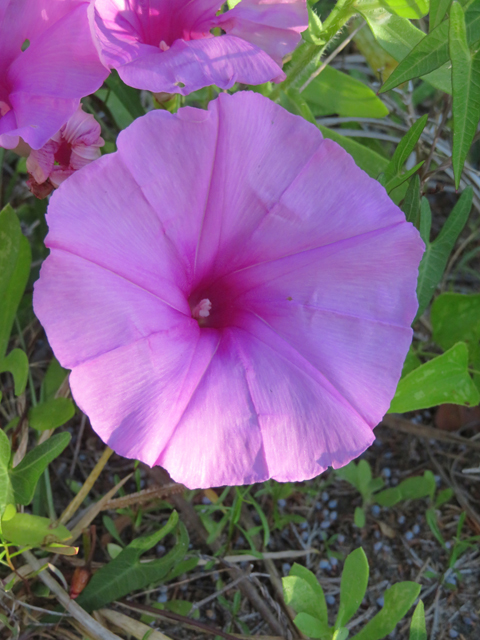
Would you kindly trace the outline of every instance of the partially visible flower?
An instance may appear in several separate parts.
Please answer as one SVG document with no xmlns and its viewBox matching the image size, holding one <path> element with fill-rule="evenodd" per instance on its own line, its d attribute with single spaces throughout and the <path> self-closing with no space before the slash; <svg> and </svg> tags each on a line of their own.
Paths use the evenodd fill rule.
<svg viewBox="0 0 480 640">
<path fill-rule="evenodd" d="M 88 1 L 80 0 L 0 0 L 0 147 L 14 149 L 22 138 L 33 149 L 39 149 L 52 137 L 76 110 L 82 98 L 98 89 L 108 74 L 107 70 L 101 63 L 92 38 L 87 15 Z"/>
<path fill-rule="evenodd" d="M 155 93 L 180 93 L 185 95 L 200 88 L 214 84 L 223 89 L 228 89 L 236 82 L 259 84 L 270 80 L 281 81 L 285 76 L 281 69 L 283 56 L 293 50 L 301 39 L 300 33 L 308 27 L 306 0 L 243 0 L 232 9 L 216 17 L 216 13 L 223 3 L 221 0 L 95 0 L 91 10 L 94 29 L 99 41 L 100 54 L 106 66 L 117 69 L 122 80 L 132 87 L 149 90 Z M 210 31 L 218 26 L 226 33 L 215 38 Z"/>
<path fill-rule="evenodd" d="M 61 129 L 39 150 L 32 150 L 27 159 L 27 169 L 30 175 L 30 181 L 27 183 L 37 197 L 46 197 L 49 193 L 77 170 L 101 156 L 100 147 L 104 146 L 104 140 L 100 137 L 101 129 L 99 124 L 92 115 L 85 113 L 80 105 L 75 113 Z"/>
<path fill-rule="evenodd" d="M 337 468 L 357 456 L 374 441 L 373 429 L 389 408 L 412 337 L 411 323 L 417 310 L 416 285 L 418 266 L 424 247 L 418 232 L 377 182 L 367 176 L 335 142 L 324 140 L 316 127 L 258 94 L 240 91 L 234 95 L 220 94 L 207 111 L 186 107 L 174 114 L 158 110 L 138 119 L 118 136 L 118 152 L 104 156 L 71 177 L 51 198 L 47 220 L 50 229 L 45 243 L 51 250 L 35 286 L 34 309 L 62 366 L 72 369 L 70 381 L 74 397 L 101 438 L 122 455 L 165 467 L 175 479 L 191 488 L 260 482 L 270 478 L 288 482 L 314 477 L 330 465 Z"/>
</svg>

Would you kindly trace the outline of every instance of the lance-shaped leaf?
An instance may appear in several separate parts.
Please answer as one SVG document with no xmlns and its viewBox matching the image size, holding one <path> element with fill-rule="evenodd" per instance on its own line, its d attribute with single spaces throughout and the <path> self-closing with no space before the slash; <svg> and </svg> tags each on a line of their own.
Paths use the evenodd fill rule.
<svg viewBox="0 0 480 640">
<path fill-rule="evenodd" d="M 0 518 L 3 513 L 8 502 L 9 502 L 12 490 L 11 491 L 11 486 L 9 474 L 9 464 L 11 453 L 10 441 L 4 431 L 0 429 Z"/>
<path fill-rule="evenodd" d="M 480 116 L 480 52 L 471 54 L 467 41 L 465 17 L 462 7 L 459 2 L 454 1 L 451 7 L 450 16 L 449 45 L 450 57 L 452 62 L 453 130 L 452 164 L 455 178 L 455 185 L 458 190 L 464 164 L 475 134 Z"/>
<path fill-rule="evenodd" d="M 135 539 L 113 560 L 95 573 L 88 585 L 77 600 L 78 604 L 88 611 L 95 610 L 136 590 L 141 589 L 151 584 L 158 584 L 178 562 L 182 560 L 188 548 L 188 535 L 184 526 L 178 522 L 178 514 L 173 512 L 165 526 L 150 535 Z M 178 525 L 179 529 L 179 536 L 173 549 L 161 559 L 143 563 L 140 558 L 143 553 L 154 547 Z"/>
<path fill-rule="evenodd" d="M 421 163 L 401 176 L 401 170 L 404 164 L 414 149 L 425 127 L 428 118 L 427 113 L 415 122 L 399 143 L 389 164 L 385 170 L 385 188 L 389 191 L 396 187 L 404 181 L 424 163 Z"/>
<path fill-rule="evenodd" d="M 429 31 L 434 30 L 443 20 L 451 4 L 452 0 L 430 0 L 429 23 Z"/>
<path fill-rule="evenodd" d="M 401 208 L 405 214 L 407 221 L 413 223 L 418 229 L 420 220 L 420 178 L 416 174 L 410 182 Z"/>
<path fill-rule="evenodd" d="M 72 437 L 69 433 L 62 433 L 53 435 L 50 439 L 38 445 L 28 453 L 18 465 L 10 471 L 10 478 L 14 492 L 15 502 L 24 505 L 28 505 L 32 500 L 37 483 L 40 477 L 49 464 L 63 452 Z"/>
<path fill-rule="evenodd" d="M 383 0 L 382 5 L 386 7 L 391 13 L 404 18 L 414 19 L 418 19 L 426 15 L 429 10 L 429 4 L 427 0 Z"/>
<path fill-rule="evenodd" d="M 480 402 L 480 394 L 468 372 L 468 350 L 465 343 L 459 342 L 444 354 L 433 359 L 419 367 L 400 380 L 388 413 L 402 413 L 431 407 L 446 403 L 474 406 Z"/>
<path fill-rule="evenodd" d="M 7 347 L 16 313 L 26 285 L 30 269 L 31 255 L 29 243 L 21 232 L 20 223 L 12 208 L 7 205 L 0 213 L 0 341 L 0 360 L 3 360 Z"/>
<path fill-rule="evenodd" d="M 436 70 L 449 62 L 449 36 L 450 20 L 443 21 L 427 35 L 420 39 L 408 53 L 402 58 L 400 63 L 381 88 L 380 92 L 385 92 L 411 79 L 424 76 L 427 74 L 438 73 Z M 480 39 L 480 0 L 474 0 L 465 14 L 467 46 L 471 46 Z M 449 73 L 449 69 L 445 69 L 445 73 Z"/>
<path fill-rule="evenodd" d="M 351 640 L 380 640 L 384 638 L 393 631 L 398 622 L 404 617 L 420 593 L 421 585 L 414 582 L 402 582 L 394 585 L 385 591 L 384 596 L 384 605 L 381 611 L 374 616 L 363 628 L 360 632 L 352 637 Z"/>
<path fill-rule="evenodd" d="M 421 235 L 426 245 L 426 250 L 419 267 L 419 275 L 417 287 L 417 295 L 419 303 L 417 318 L 423 314 L 433 296 L 435 290 L 443 275 L 448 259 L 458 237 L 467 222 L 473 199 L 473 190 L 469 187 L 464 191 L 450 214 L 441 231 L 433 243 L 429 241 L 431 218 L 430 208 L 426 199 L 422 199 L 420 230 Z"/>
<path fill-rule="evenodd" d="M 425 619 L 424 605 L 422 600 L 420 600 L 415 608 L 411 623 L 409 636 L 409 640 L 427 640 L 426 624 Z"/>
<path fill-rule="evenodd" d="M 391 78 L 395 78 L 399 68 L 404 66 L 403 60 L 410 56 L 417 45 L 425 38 L 425 34 L 408 20 L 381 10 L 365 11 L 360 7 L 359 11 L 365 19 L 380 46 L 396 60 L 401 63 L 388 79 L 388 87 L 392 88 L 405 80 L 400 80 L 391 86 Z M 435 87 L 447 93 L 451 93 L 451 70 L 445 65 L 425 75 L 421 74 L 422 77 Z M 410 69 L 411 62 L 409 62 L 406 69 Z M 417 74 L 409 77 L 417 77 Z M 446 61 L 448 60 L 448 51 Z"/>
<path fill-rule="evenodd" d="M 62 524 L 55 527 L 49 519 L 25 513 L 16 513 L 12 518 L 2 520 L 2 534 L 7 541 L 19 547 L 28 546 L 36 547 L 43 546 L 47 546 L 53 543 L 60 543 L 70 537 L 70 532 Z"/>
<path fill-rule="evenodd" d="M 349 554 L 345 561 L 344 567 L 341 579 L 340 592 L 340 604 L 335 626 L 335 630 L 345 626 L 357 611 L 365 595 L 368 583 L 369 569 L 367 558 L 361 546 Z"/>
</svg>

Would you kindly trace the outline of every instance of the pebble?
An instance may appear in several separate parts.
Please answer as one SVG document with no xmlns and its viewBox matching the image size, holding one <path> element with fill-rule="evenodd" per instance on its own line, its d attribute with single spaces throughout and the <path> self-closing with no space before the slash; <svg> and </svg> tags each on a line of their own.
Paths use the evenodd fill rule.
<svg viewBox="0 0 480 640">
<path fill-rule="evenodd" d="M 303 531 L 301 535 L 301 539 L 305 542 L 307 542 L 309 537 L 309 533 L 307 531 Z"/>
<path fill-rule="evenodd" d="M 441 481 L 441 476 L 439 475 L 434 475 L 434 479 L 437 485 L 440 485 Z"/>
<path fill-rule="evenodd" d="M 157 598 L 157 602 L 160 603 L 166 603 L 168 600 L 168 595 L 165 593 L 161 593 Z"/>
<path fill-rule="evenodd" d="M 469 626 L 472 626 L 473 624 L 473 620 L 469 617 L 465 616 L 463 619 L 464 623 Z"/>
<path fill-rule="evenodd" d="M 373 505 L 371 509 L 372 514 L 375 516 L 379 516 L 381 512 L 381 509 L 379 505 Z"/>
<path fill-rule="evenodd" d="M 382 471 L 382 475 L 386 478 L 390 478 L 392 474 L 391 469 L 387 467 L 385 467 Z"/>
<path fill-rule="evenodd" d="M 320 502 L 316 502 L 315 504 L 315 508 L 318 510 L 322 509 L 323 508 L 323 504 Z"/>
<path fill-rule="evenodd" d="M 331 562 L 332 567 L 336 567 L 338 564 L 338 560 L 337 558 L 332 556 L 330 559 L 330 564 Z"/>
<path fill-rule="evenodd" d="M 376 438 L 376 440 L 374 442 L 375 445 L 380 447 L 381 446 L 383 445 L 383 441 L 379 438 Z"/>
<path fill-rule="evenodd" d="M 160 544 L 156 546 L 156 551 L 158 555 L 161 555 L 165 553 L 166 549 L 166 548 L 164 545 Z"/>
<path fill-rule="evenodd" d="M 330 514 L 330 519 L 332 520 L 336 520 L 338 516 L 337 511 L 332 511 Z"/>
<path fill-rule="evenodd" d="M 319 563 L 319 568 L 325 570 L 329 570 L 331 569 L 331 565 L 329 561 L 327 560 L 321 560 Z"/>
<path fill-rule="evenodd" d="M 329 500 L 329 496 L 328 492 L 324 491 L 321 495 L 321 499 L 325 502 L 328 502 Z"/>
<path fill-rule="evenodd" d="M 445 543 L 445 547 L 448 549 L 452 548 L 451 547 L 451 543 L 450 541 L 446 541 Z"/>
<path fill-rule="evenodd" d="M 328 502 L 328 507 L 331 509 L 335 509 L 337 507 L 338 503 L 339 502 L 335 499 L 333 499 Z"/>
<path fill-rule="evenodd" d="M 326 595 L 325 600 L 327 604 L 331 606 L 335 604 L 335 597 L 331 595 Z"/>
<path fill-rule="evenodd" d="M 283 573 L 285 576 L 289 574 L 291 567 L 291 565 L 290 564 L 285 562 L 285 563 L 282 564 L 282 569 Z"/>
<path fill-rule="evenodd" d="M 412 532 L 416 535 L 418 535 L 420 533 L 420 529 L 419 525 L 415 524 L 412 528 Z"/>
<path fill-rule="evenodd" d="M 330 511 L 327 509 L 323 509 L 322 514 L 322 515 L 324 518 L 328 518 L 330 514 Z"/>
<path fill-rule="evenodd" d="M 331 523 L 330 522 L 329 520 L 325 520 L 321 522 L 320 527 L 323 529 L 327 529 L 329 528 Z"/>
<path fill-rule="evenodd" d="M 376 599 L 376 602 L 379 607 L 383 607 L 384 605 L 384 598 L 383 596 Z"/>
<path fill-rule="evenodd" d="M 202 499 L 202 504 L 207 505 L 208 505 L 212 504 L 211 500 L 207 497 L 205 495 Z"/>
<path fill-rule="evenodd" d="M 281 509 L 285 508 L 286 504 L 286 500 L 281 498 L 277 502 L 278 507 Z"/>
<path fill-rule="evenodd" d="M 380 531 L 376 530 L 374 533 L 374 537 L 378 539 L 380 539 L 381 535 Z"/>
<path fill-rule="evenodd" d="M 407 531 L 405 534 L 405 538 L 408 540 L 412 540 L 414 536 L 413 532 L 411 531 Z"/>
<path fill-rule="evenodd" d="M 378 553 L 382 549 L 383 545 L 383 543 L 379 541 L 374 544 L 374 551 Z"/>
<path fill-rule="evenodd" d="M 345 541 L 345 536 L 343 534 L 339 534 L 337 538 L 337 541 L 341 544 L 343 544 Z"/>
<path fill-rule="evenodd" d="M 459 632 L 458 632 L 454 629 L 450 629 L 449 633 L 449 637 L 452 638 L 457 638 L 459 636 Z"/>
<path fill-rule="evenodd" d="M 299 526 L 301 530 L 306 530 L 308 527 L 308 522 L 304 521 L 305 522 L 301 522 Z"/>
<path fill-rule="evenodd" d="M 400 515 L 397 520 L 398 524 L 402 525 L 403 524 L 404 524 L 406 519 L 404 515 Z"/>
</svg>

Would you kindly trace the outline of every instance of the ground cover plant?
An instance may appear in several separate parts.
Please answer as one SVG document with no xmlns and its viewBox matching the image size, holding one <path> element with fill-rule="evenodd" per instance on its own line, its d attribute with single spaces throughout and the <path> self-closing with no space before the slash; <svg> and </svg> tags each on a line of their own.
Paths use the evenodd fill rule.
<svg viewBox="0 0 480 640">
<path fill-rule="evenodd" d="M 234 1 L 226 3 L 123 0 L 0 0 L 0 636 L 10 639 L 143 639 L 234 638 L 354 640 L 472 640 L 480 635 L 480 493 L 480 319 L 478 125 L 480 118 L 480 3 L 436 0 Z"/>
</svg>

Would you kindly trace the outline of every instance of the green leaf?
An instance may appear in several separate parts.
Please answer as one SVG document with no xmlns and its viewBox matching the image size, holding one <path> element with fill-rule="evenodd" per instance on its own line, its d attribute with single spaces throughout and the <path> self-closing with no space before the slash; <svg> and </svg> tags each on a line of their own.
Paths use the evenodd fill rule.
<svg viewBox="0 0 480 640">
<path fill-rule="evenodd" d="M 27 546 L 38 547 L 60 542 L 64 541 L 71 537 L 70 531 L 62 525 L 55 527 L 54 528 L 50 519 L 24 513 L 16 513 L 13 518 L 6 520 L 2 520 L 2 531 L 3 535 L 8 542 L 20 547 Z"/>
<path fill-rule="evenodd" d="M 56 358 L 53 358 L 48 367 L 43 380 L 42 387 L 42 401 L 52 400 L 67 376 L 69 372 L 61 366 Z"/>
<path fill-rule="evenodd" d="M 421 316 L 427 307 L 443 275 L 450 254 L 454 247 L 456 242 L 468 219 L 473 199 L 473 189 L 469 187 L 464 190 L 435 241 L 430 243 L 427 238 L 425 252 L 419 267 L 419 275 L 417 287 L 417 295 L 419 302 L 419 308 L 417 314 L 417 318 Z M 421 233 L 423 240 L 422 228 L 421 223 Z"/>
<path fill-rule="evenodd" d="M 312 614 L 327 626 L 328 623 L 328 614 L 323 589 L 314 574 L 305 567 L 296 563 L 294 563 L 290 571 L 289 576 L 297 577 L 303 579 L 310 587 L 314 595 L 315 605 L 315 613 Z M 303 609 L 298 609 L 298 611 L 304 611 L 309 612 L 308 608 Z"/>
<path fill-rule="evenodd" d="M 473 342 L 480 340 L 480 294 L 445 293 L 436 298 L 432 306 L 430 317 L 433 329 L 433 340 L 444 349 L 448 349 L 458 341 Z"/>
<path fill-rule="evenodd" d="M 138 589 L 142 589 L 151 584 L 158 584 L 168 573 L 184 556 L 188 547 L 188 535 L 184 527 L 178 520 L 177 512 L 173 512 L 165 526 L 150 535 L 134 539 L 117 557 L 95 573 L 86 588 L 80 595 L 77 601 L 79 605 L 89 611 L 95 610 Z M 167 535 L 172 532 L 177 525 L 179 526 L 180 534 L 175 546 L 167 555 L 160 559 L 149 562 L 141 562 L 140 558 L 143 553 L 154 547 Z"/>
<path fill-rule="evenodd" d="M 346 117 L 362 117 L 381 118 L 389 114 L 388 109 L 373 91 L 361 81 L 355 79 L 349 75 L 331 67 L 327 66 L 306 88 L 301 94 L 307 101 L 314 116 L 318 117 L 333 114 Z"/>
<path fill-rule="evenodd" d="M 9 465 L 11 454 L 11 450 L 10 441 L 4 431 L 0 429 L 0 516 L 2 515 L 8 502 L 10 501 L 11 491 L 12 493 L 9 473 Z"/>
<path fill-rule="evenodd" d="M 451 4 L 452 0 L 430 0 L 429 25 L 429 30 L 430 32 L 436 28 L 443 20 Z"/>
<path fill-rule="evenodd" d="M 418 230 L 420 219 L 420 178 L 416 174 L 410 182 L 401 208 L 405 215 L 407 221 L 412 223 Z"/>
<path fill-rule="evenodd" d="M 422 197 L 421 201 L 420 212 L 420 218 L 419 229 L 421 237 L 427 248 L 429 244 L 431 230 L 432 216 L 430 206 L 426 197 Z"/>
<path fill-rule="evenodd" d="M 315 639 L 326 640 L 330 640 L 331 636 L 329 628 L 317 618 L 307 613 L 302 612 L 295 617 L 294 622 L 300 631 L 309 637 Z"/>
<path fill-rule="evenodd" d="M 427 636 L 425 618 L 424 605 L 422 600 L 419 600 L 413 614 L 411 623 L 409 636 L 409 640 L 427 640 Z"/>
<path fill-rule="evenodd" d="M 55 398 L 31 408 L 28 415 L 30 426 L 39 431 L 43 431 L 49 429 L 53 429 L 63 425 L 75 415 L 75 407 L 72 401 L 66 398 Z"/>
<path fill-rule="evenodd" d="M 407 57 L 425 37 L 424 33 L 413 25 L 408 19 L 393 15 L 381 9 L 370 11 L 364 11 L 360 8 L 359 10 L 367 22 L 379 45 L 396 60 L 400 63 L 380 90 L 385 91 L 413 77 L 417 77 L 416 73 L 404 79 L 397 80 L 398 69 L 405 67 L 410 69 L 415 60 L 407 61 Z M 422 72 L 421 77 L 435 87 L 447 93 L 451 93 L 451 70 L 445 65 L 429 73 Z M 444 62 L 448 62 L 448 49 L 447 56 Z"/>
<path fill-rule="evenodd" d="M 282 583 L 285 602 L 294 609 L 297 613 L 305 613 L 312 617 L 325 626 L 325 623 L 317 613 L 317 605 L 315 593 L 310 584 L 302 578 L 297 576 L 287 576 L 282 579 Z"/>
<path fill-rule="evenodd" d="M 475 134 L 480 117 L 480 55 L 478 51 L 472 56 L 468 46 L 464 11 L 460 3 L 454 0 L 450 12 L 449 49 L 452 65 L 452 74 L 453 102 L 452 106 L 453 118 L 453 136 L 452 163 L 455 179 L 455 185 L 458 190 L 464 164 Z"/>
<path fill-rule="evenodd" d="M 416 354 L 412 346 L 410 346 L 409 350 L 406 357 L 403 367 L 401 377 L 403 378 L 414 370 L 418 368 L 422 364 L 420 360 Z"/>
<path fill-rule="evenodd" d="M 340 602 L 339 609 L 335 624 L 335 630 L 345 626 L 357 611 L 365 595 L 368 583 L 369 571 L 368 561 L 362 548 L 360 547 L 349 554 L 346 559 L 341 579 L 340 592 Z"/>
<path fill-rule="evenodd" d="M 145 115 L 145 111 L 141 103 L 139 90 L 133 88 L 123 83 L 116 71 L 112 71 L 105 81 L 106 84 L 127 111 L 131 118 L 131 123 L 135 119 L 144 115 Z M 112 111 L 112 105 L 111 103 L 107 105 Z M 115 111 L 113 115 L 117 119 Z M 113 106 L 113 112 L 116 109 Z"/>
<path fill-rule="evenodd" d="M 307 3 L 308 14 L 309 20 L 309 24 L 308 29 L 302 32 L 302 37 L 305 41 L 315 45 L 320 45 L 324 44 L 324 39 L 322 35 L 323 28 L 321 20 L 312 7 Z"/>
<path fill-rule="evenodd" d="M 24 351 L 20 349 L 13 349 L 2 361 L 0 358 L 0 373 L 6 372 L 10 372 L 13 376 L 15 388 L 15 395 L 20 395 L 25 389 L 27 383 L 29 367 L 28 359 Z"/>
<path fill-rule="evenodd" d="M 357 468 L 358 480 L 358 488 L 364 499 L 368 499 L 370 496 L 370 485 L 372 478 L 372 474 L 370 464 L 365 460 L 363 459 L 358 462 Z"/>
<path fill-rule="evenodd" d="M 345 466 L 335 470 L 335 474 L 340 478 L 348 482 L 353 486 L 359 490 L 358 471 L 357 464 L 353 460 Z"/>
<path fill-rule="evenodd" d="M 460 342 L 442 355 L 431 360 L 415 370 L 400 381 L 388 413 L 402 413 L 431 407 L 446 403 L 474 406 L 480 402 L 480 394 L 468 372 L 468 350 L 465 343 Z"/>
<path fill-rule="evenodd" d="M 401 493 L 397 487 L 392 487 L 380 492 L 375 495 L 375 500 L 380 506 L 385 507 L 391 507 L 401 501 L 402 497 Z"/>
<path fill-rule="evenodd" d="M 346 628 L 340 628 L 335 631 L 332 637 L 332 640 L 347 640 L 349 634 L 349 630 Z"/>
<path fill-rule="evenodd" d="M 380 640 L 384 638 L 393 631 L 398 622 L 404 617 L 420 593 L 421 585 L 414 582 L 402 582 L 394 585 L 385 591 L 384 596 L 384 605 L 381 611 L 374 616 L 363 628 L 359 633 L 354 636 L 351 640 Z"/>
<path fill-rule="evenodd" d="M 429 10 L 429 5 L 428 0 L 384 0 L 380 3 L 392 13 L 404 18 L 414 19 L 418 19 L 426 15 Z"/>
<path fill-rule="evenodd" d="M 385 170 L 385 177 L 387 184 L 395 178 L 399 176 L 402 168 L 414 149 L 427 123 L 428 115 L 426 114 L 418 119 L 404 136 L 398 145 L 390 162 Z"/>
<path fill-rule="evenodd" d="M 403 480 L 397 487 L 403 500 L 418 499 L 430 496 L 434 493 L 436 486 L 434 477 L 431 472 L 426 473 L 422 476 L 413 477 Z"/>
<path fill-rule="evenodd" d="M 449 19 L 436 26 L 427 36 L 418 30 L 419 37 L 411 50 L 398 59 L 400 63 L 382 87 L 381 92 L 387 91 L 404 82 L 422 76 L 436 86 L 447 93 L 451 93 L 451 82 L 449 87 L 447 77 L 450 72 L 448 67 L 449 55 Z M 465 13 L 465 20 L 467 27 L 467 41 L 469 48 L 480 39 L 480 0 L 474 0 Z M 432 80 L 433 77 L 437 78 L 440 73 L 442 74 L 441 86 L 436 85 Z"/>
<path fill-rule="evenodd" d="M 0 213 L 0 298 L 1 302 L 0 309 L 0 361 L 5 355 L 18 306 L 23 295 L 30 271 L 31 255 L 29 243 L 22 234 L 19 221 L 12 208 L 8 204 Z"/>
<path fill-rule="evenodd" d="M 441 545 L 441 546 L 445 548 L 445 542 L 441 533 L 440 529 L 438 525 L 437 517 L 434 508 L 430 507 L 425 513 L 426 521 L 430 529 L 437 540 Z"/>
<path fill-rule="evenodd" d="M 70 433 L 65 433 L 56 434 L 27 453 L 21 462 L 9 472 L 16 502 L 23 505 L 28 505 L 32 501 L 36 486 L 40 477 L 49 464 L 62 453 L 70 441 L 71 437 Z"/>
<path fill-rule="evenodd" d="M 364 509 L 361 507 L 356 507 L 354 513 L 354 522 L 355 526 L 359 528 L 363 528 L 365 526 L 366 522 L 366 517 Z"/>
</svg>

